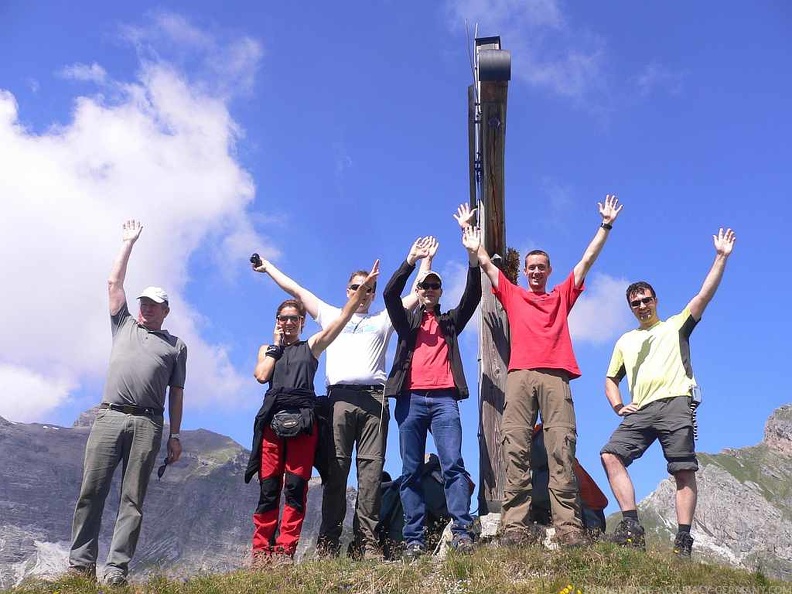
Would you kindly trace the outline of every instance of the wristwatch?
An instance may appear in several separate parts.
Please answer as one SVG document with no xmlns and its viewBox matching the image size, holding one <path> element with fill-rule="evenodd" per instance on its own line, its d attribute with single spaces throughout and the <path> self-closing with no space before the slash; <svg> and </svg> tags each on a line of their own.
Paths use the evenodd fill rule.
<svg viewBox="0 0 792 594">
<path fill-rule="evenodd" d="M 169 435 L 169 440 L 171 439 L 175 439 L 178 441 L 180 441 L 180 434 L 178 433 L 173 433 Z"/>
</svg>

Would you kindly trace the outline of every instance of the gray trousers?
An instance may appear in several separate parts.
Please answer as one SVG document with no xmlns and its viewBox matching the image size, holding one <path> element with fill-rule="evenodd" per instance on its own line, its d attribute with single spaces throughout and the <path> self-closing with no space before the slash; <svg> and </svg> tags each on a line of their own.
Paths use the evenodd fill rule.
<svg viewBox="0 0 792 594">
<path fill-rule="evenodd" d="M 82 483 L 74 514 L 69 562 L 71 567 L 90 571 L 96 566 L 100 528 L 105 501 L 110 489 L 113 475 L 119 463 L 123 463 L 120 502 L 106 565 L 106 575 L 119 573 L 126 576 L 129 563 L 136 549 L 141 527 L 143 501 L 161 443 L 164 418 L 160 415 L 153 417 L 127 414 L 110 410 L 101 410 L 94 423 L 85 449 L 84 470 Z"/>
<path fill-rule="evenodd" d="M 346 487 L 352 459 L 353 448 L 357 443 L 357 456 L 356 461 L 358 489 L 354 521 L 355 541 L 364 548 L 377 547 L 378 541 L 376 533 L 381 503 L 381 476 L 383 470 L 389 420 L 389 408 L 382 391 L 361 391 L 338 388 L 332 388 L 329 395 L 333 403 L 333 435 L 336 457 L 324 487 L 322 507 L 322 519 L 319 537 L 320 544 L 336 549 L 341 536 L 346 509 Z"/>
</svg>

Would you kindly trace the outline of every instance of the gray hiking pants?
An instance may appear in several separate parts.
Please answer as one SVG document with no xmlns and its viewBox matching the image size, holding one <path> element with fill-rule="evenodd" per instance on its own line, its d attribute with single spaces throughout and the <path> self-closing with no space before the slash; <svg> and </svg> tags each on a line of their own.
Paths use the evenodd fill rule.
<svg viewBox="0 0 792 594">
<path fill-rule="evenodd" d="M 346 487 L 352 459 L 353 448 L 357 445 L 356 463 L 358 484 L 357 500 L 355 509 L 354 528 L 356 542 L 364 548 L 376 547 L 378 542 L 376 533 L 381 503 L 381 481 L 390 415 L 387 402 L 384 398 L 383 389 L 351 389 L 333 386 L 329 394 L 333 408 L 333 435 L 336 457 L 324 486 L 319 543 L 337 548 L 341 536 L 346 509 Z"/>
<path fill-rule="evenodd" d="M 148 484 L 160 446 L 163 428 L 163 415 L 151 416 L 127 414 L 107 409 L 100 411 L 93 425 L 85 450 L 84 469 L 82 484 L 73 519 L 72 542 L 69 558 L 69 566 L 81 569 L 90 569 L 96 565 L 98 553 L 98 543 L 104 504 L 110 489 L 114 472 L 119 463 L 123 462 L 120 502 L 106 565 L 106 575 L 121 573 L 126 575 L 139 538 L 142 519 L 142 507 Z"/>
</svg>

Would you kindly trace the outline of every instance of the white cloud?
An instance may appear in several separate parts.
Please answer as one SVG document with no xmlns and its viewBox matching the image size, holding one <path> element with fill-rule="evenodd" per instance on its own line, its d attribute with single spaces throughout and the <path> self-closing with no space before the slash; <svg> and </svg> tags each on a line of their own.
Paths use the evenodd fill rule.
<svg viewBox="0 0 792 594">
<path fill-rule="evenodd" d="M 571 313 L 569 319 L 570 331 L 574 342 L 583 341 L 598 344 L 606 343 L 612 340 L 629 328 L 632 317 L 625 299 L 625 290 L 629 283 L 626 279 L 612 277 L 605 274 L 595 273 L 589 276 L 586 289 L 578 300 Z"/>
<path fill-rule="evenodd" d="M 193 82 L 198 87 L 207 87 L 212 94 L 227 96 L 251 92 L 255 80 L 256 66 L 264 55 L 261 43 L 247 36 L 237 36 L 220 40 L 215 36 L 195 26 L 181 15 L 160 11 L 151 14 L 152 26 L 144 27 L 127 26 L 122 29 L 122 36 L 137 47 L 139 54 L 149 60 L 159 61 L 158 51 L 168 51 L 173 55 L 172 62 L 200 73 L 202 78 Z"/>
<path fill-rule="evenodd" d="M 229 113 L 225 91 L 234 85 L 217 77 L 189 79 L 184 71 L 159 57 L 142 59 L 136 76 L 129 80 L 111 80 L 97 63 L 83 69 L 65 69 L 73 75 L 102 78 L 106 95 L 76 97 L 71 120 L 40 133 L 25 129 L 18 120 L 18 106 L 12 93 L 0 89 L 0 190 L 4 207 L 0 220 L 0 278 L 6 279 L 0 310 L 0 379 L 9 398 L 0 399 L 0 415 L 23 420 L 42 420 L 81 386 L 101 381 L 106 371 L 110 343 L 106 281 L 112 261 L 120 246 L 121 223 L 128 218 L 140 219 L 145 227 L 132 255 L 126 285 L 131 310 L 137 311 L 133 298 L 147 284 L 165 286 L 171 296 L 172 311 L 165 325 L 186 341 L 189 351 L 188 389 L 191 403 L 199 407 L 218 402 L 231 405 L 249 382 L 232 367 L 225 346 L 211 344 L 201 337 L 202 315 L 185 298 L 189 256 L 200 245 L 217 243 L 230 260 L 246 259 L 250 244 L 267 250 L 246 210 L 254 196 L 254 181 L 235 159 L 236 145 L 241 132 Z M 261 52 L 249 51 L 239 60 L 230 76 L 236 81 L 253 75 Z M 173 35 L 174 44 L 189 37 L 183 29 L 161 27 L 161 20 L 149 33 L 151 37 Z M 210 63 L 215 46 L 221 54 L 229 49 L 197 33 L 193 35 L 209 53 L 201 58 Z M 138 50 L 142 48 L 147 36 L 140 34 Z"/>
<path fill-rule="evenodd" d="M 107 74 L 104 68 L 95 62 L 89 65 L 78 63 L 64 67 L 59 73 L 63 78 L 100 84 L 104 83 L 107 78 Z"/>
<path fill-rule="evenodd" d="M 572 26 L 563 15 L 560 0 L 447 0 L 446 7 L 452 26 L 462 26 L 465 20 L 472 26 L 478 24 L 478 36 L 500 35 L 503 47 L 512 53 L 512 77 L 563 96 L 580 99 L 599 87 L 605 53 L 603 40 L 599 36 Z"/>
<path fill-rule="evenodd" d="M 677 95 L 681 93 L 684 73 L 674 71 L 657 62 L 652 62 L 644 67 L 640 74 L 636 77 L 635 81 L 640 95 L 645 97 L 658 90 L 662 90 L 672 95 Z"/>
<path fill-rule="evenodd" d="M 66 377 L 68 374 L 61 375 L 57 373 L 45 376 L 25 367 L 0 363 L 0 383 L 3 387 L 4 394 L 0 415 L 9 419 L 20 422 L 30 422 L 42 419 L 41 410 L 51 410 L 64 401 L 75 386 L 73 378 Z"/>
</svg>

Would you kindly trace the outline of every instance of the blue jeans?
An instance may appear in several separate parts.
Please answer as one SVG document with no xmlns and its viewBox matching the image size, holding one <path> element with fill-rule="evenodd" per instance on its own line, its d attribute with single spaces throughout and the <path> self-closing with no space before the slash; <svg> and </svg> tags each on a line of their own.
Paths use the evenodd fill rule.
<svg viewBox="0 0 792 594">
<path fill-rule="evenodd" d="M 472 518 L 470 514 L 471 483 L 461 455 L 462 432 L 458 405 L 452 389 L 440 390 L 424 390 L 400 395 L 396 400 L 395 415 L 399 429 L 400 448 L 403 466 L 400 494 L 405 516 L 403 535 L 406 543 L 424 543 L 426 508 L 421 483 L 428 430 L 433 434 L 443 475 L 445 495 L 448 511 L 453 520 L 452 531 L 455 535 L 468 535 L 472 524 Z"/>
</svg>

